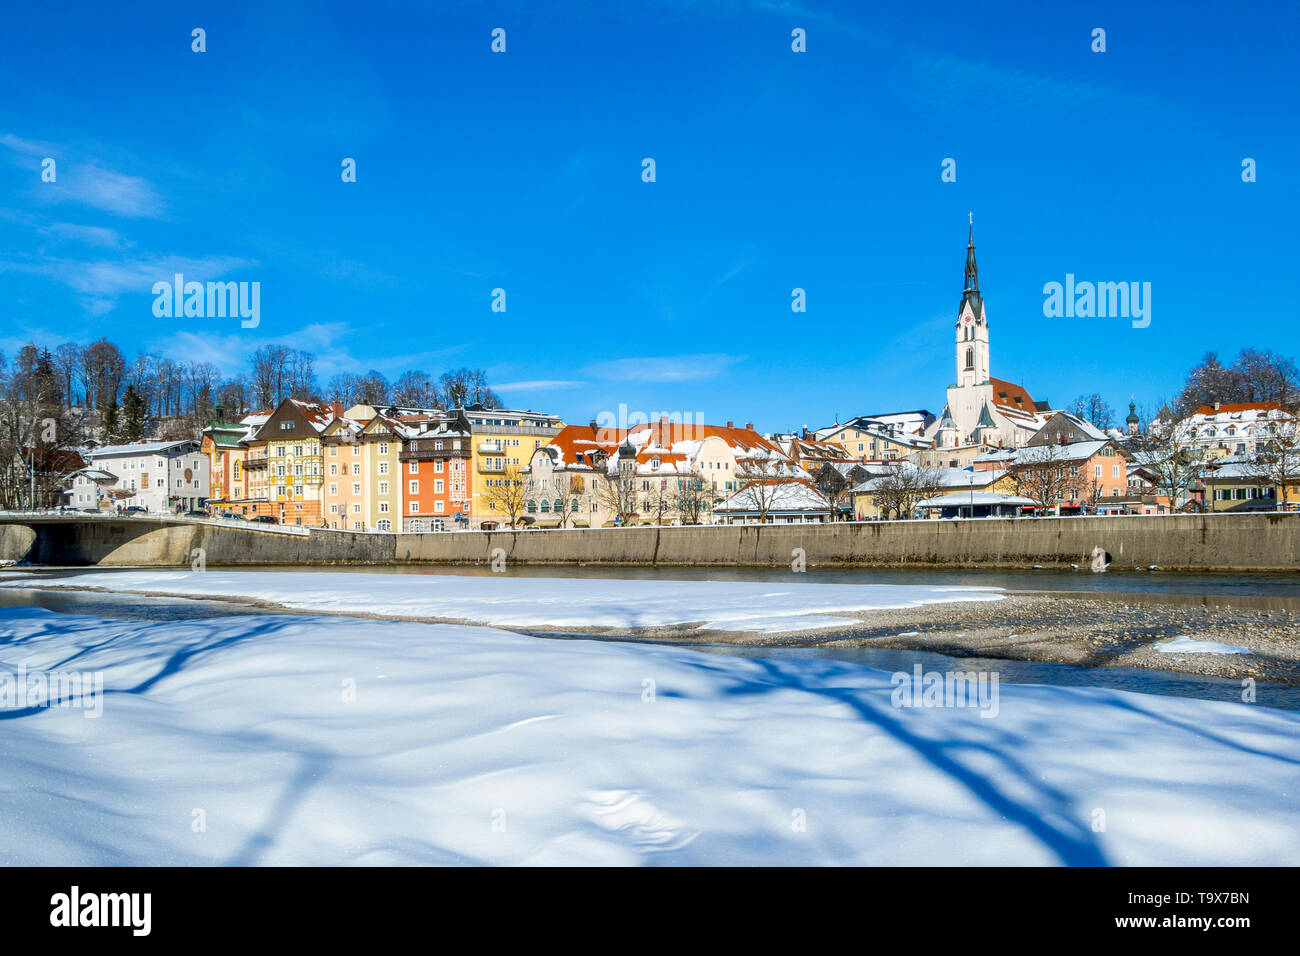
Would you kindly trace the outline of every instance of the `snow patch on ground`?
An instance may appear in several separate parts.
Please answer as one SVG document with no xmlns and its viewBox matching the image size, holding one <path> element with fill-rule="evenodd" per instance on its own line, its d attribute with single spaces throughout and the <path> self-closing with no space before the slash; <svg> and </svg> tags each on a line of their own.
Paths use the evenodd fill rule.
<svg viewBox="0 0 1300 956">
<path fill-rule="evenodd" d="M 1251 650 L 1245 647 L 1225 644 L 1211 641 L 1197 641 L 1186 635 L 1180 635 L 1167 642 L 1155 645 L 1155 650 L 1164 653 L 1200 653 L 1223 654 L 1250 654 Z"/>
<path fill-rule="evenodd" d="M 267 602 L 295 609 L 377 614 L 416 618 L 439 618 L 510 627 L 542 626 L 628 628 L 679 625 L 700 621 L 707 629 L 776 631 L 800 629 L 825 623 L 806 624 L 808 614 L 913 607 L 928 603 L 1001 600 L 999 588 L 795 583 L 774 591 L 771 582 L 738 582 L 528 577 L 325 572 L 184 571 L 97 571 L 54 578 L 30 575 L 4 576 L 0 586 L 94 587 L 117 591 L 141 591 L 188 597 L 228 596 Z M 804 618 L 792 627 L 778 627 L 780 618 Z"/>
<path fill-rule="evenodd" d="M 64 708 L 2 709 L 5 771 L 0 777 L 0 862 L 7 865 L 264 864 L 1014 864 L 1289 865 L 1300 859 L 1300 715 L 1251 706 L 1090 689 L 1002 685 L 995 719 L 968 708 L 895 708 L 889 673 L 830 659 L 749 659 L 656 644 L 533 638 L 490 628 L 305 615 L 247 615 L 168 623 L 115 621 L 27 608 L 0 608 L 0 669 L 102 671 L 105 691 L 101 718 Z M 371 588 L 362 575 L 343 575 L 356 602 Z M 1098 807 L 1107 814 L 1104 833 L 1091 826 Z"/>
</svg>

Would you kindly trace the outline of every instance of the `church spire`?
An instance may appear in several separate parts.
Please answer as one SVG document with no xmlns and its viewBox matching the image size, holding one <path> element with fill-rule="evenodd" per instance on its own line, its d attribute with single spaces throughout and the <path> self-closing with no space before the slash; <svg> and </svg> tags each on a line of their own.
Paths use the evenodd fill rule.
<svg viewBox="0 0 1300 956">
<path fill-rule="evenodd" d="M 965 269 L 965 281 L 962 302 L 958 313 L 964 311 L 967 302 L 978 319 L 982 316 L 982 302 L 978 284 L 978 274 L 973 237 L 973 211 L 969 215 L 970 227 L 968 237 L 968 245 Z"/>
</svg>

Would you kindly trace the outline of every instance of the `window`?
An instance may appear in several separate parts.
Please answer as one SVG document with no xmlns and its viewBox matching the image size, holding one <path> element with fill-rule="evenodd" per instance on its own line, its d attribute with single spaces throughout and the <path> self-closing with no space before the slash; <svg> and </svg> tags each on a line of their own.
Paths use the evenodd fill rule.
<svg viewBox="0 0 1300 956">
<path fill-rule="evenodd" d="M 356 476 L 360 475 L 360 463 L 353 463 L 352 468 L 352 475 Z"/>
<path fill-rule="evenodd" d="M 965 370 L 974 370 L 974 356 L 973 349 L 968 347 L 965 354 Z"/>
<path fill-rule="evenodd" d="M 410 501 L 409 504 L 409 511 L 412 513 L 418 513 L 419 509 L 419 505 L 417 501 Z M 413 528 L 413 530 L 419 530 L 417 529 Z"/>
<path fill-rule="evenodd" d="M 391 522 L 387 519 L 382 519 L 376 524 L 379 531 L 391 531 Z"/>
<path fill-rule="evenodd" d="M 379 445 L 379 454 L 384 455 L 389 455 L 389 444 L 386 442 L 381 442 Z"/>
<path fill-rule="evenodd" d="M 434 471 L 439 474 L 443 473 L 444 469 L 444 463 L 441 459 L 434 462 Z"/>
<path fill-rule="evenodd" d="M 379 509 L 378 509 L 380 513 L 389 513 L 389 503 L 386 501 L 381 501 L 379 504 Z M 381 525 L 386 522 L 380 522 Z"/>
<path fill-rule="evenodd" d="M 418 494 L 419 490 L 419 484 L 418 480 L 410 480 L 408 483 L 408 490 L 410 494 Z"/>
<path fill-rule="evenodd" d="M 389 463 L 385 461 L 379 463 L 378 472 L 380 475 L 384 475 L 388 474 L 388 470 Z"/>
<path fill-rule="evenodd" d="M 408 474 L 418 474 L 418 461 L 410 461 L 408 464 Z"/>
<path fill-rule="evenodd" d="M 378 493 L 381 495 L 387 495 L 389 492 L 389 482 L 379 482 L 378 487 Z"/>
<path fill-rule="evenodd" d="M 329 467 L 329 474 L 332 476 L 336 476 L 338 473 L 338 464 L 331 464 Z"/>
<path fill-rule="evenodd" d="M 361 511 L 361 505 L 358 503 L 354 503 L 352 506 L 352 514 L 359 514 Z"/>
<path fill-rule="evenodd" d="M 441 499 L 434 502 L 434 513 L 444 513 L 444 503 Z M 495 506 L 490 504 L 490 508 Z"/>
<path fill-rule="evenodd" d="M 443 494 L 444 490 L 444 483 L 442 479 L 436 479 L 434 483 L 434 494 Z"/>
<path fill-rule="evenodd" d="M 360 483 L 353 483 L 352 488 L 352 495 L 359 495 L 361 492 L 361 487 Z"/>
</svg>

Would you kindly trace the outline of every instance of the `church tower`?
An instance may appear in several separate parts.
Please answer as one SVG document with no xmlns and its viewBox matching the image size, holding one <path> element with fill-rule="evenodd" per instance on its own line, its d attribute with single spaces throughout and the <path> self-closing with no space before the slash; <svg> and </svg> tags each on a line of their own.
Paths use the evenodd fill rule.
<svg viewBox="0 0 1300 956">
<path fill-rule="evenodd" d="M 980 385 L 989 381 L 990 373 L 988 328 L 985 309 L 978 285 L 978 277 L 973 236 L 973 215 L 971 213 L 965 273 L 965 283 L 956 326 L 956 385 L 966 387 Z"/>
</svg>

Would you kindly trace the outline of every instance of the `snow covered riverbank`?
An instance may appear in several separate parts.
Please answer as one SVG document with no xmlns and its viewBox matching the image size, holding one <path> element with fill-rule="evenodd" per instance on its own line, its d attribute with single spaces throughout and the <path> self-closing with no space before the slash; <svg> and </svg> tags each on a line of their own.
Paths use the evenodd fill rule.
<svg viewBox="0 0 1300 956">
<path fill-rule="evenodd" d="M 18 573 L 0 575 L 0 586 L 92 588 L 191 597 L 232 597 L 295 609 L 414 618 L 434 618 L 510 627 L 582 627 L 627 629 L 700 623 L 707 629 L 774 632 L 854 623 L 808 616 L 958 601 L 1000 601 L 997 587 L 816 584 L 798 580 L 783 584 L 725 581 L 617 580 L 493 576 L 363 574 L 342 572 L 172 571 L 96 571 L 56 577 Z"/>
<path fill-rule="evenodd" d="M 1003 685 L 995 718 L 970 708 L 895 707 L 890 674 L 826 660 L 779 661 L 721 657 L 670 646 L 532 638 L 490 628 L 293 615 L 251 615 L 178 623 L 121 622 L 22 608 L 0 608 L 0 670 L 103 672 L 102 717 L 74 708 L 0 707 L 5 773 L 0 779 L 0 862 L 7 864 L 573 863 L 856 864 L 1293 864 L 1300 859 L 1300 716 L 1260 708 L 1108 691 Z M 364 576 L 348 575 L 356 601 Z"/>
</svg>

